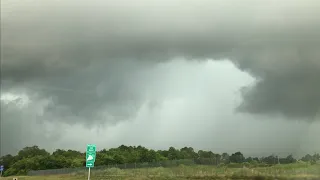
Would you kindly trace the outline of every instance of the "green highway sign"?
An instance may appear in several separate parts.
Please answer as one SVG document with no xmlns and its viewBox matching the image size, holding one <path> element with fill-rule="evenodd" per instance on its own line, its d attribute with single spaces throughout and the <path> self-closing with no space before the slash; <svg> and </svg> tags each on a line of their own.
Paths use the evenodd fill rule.
<svg viewBox="0 0 320 180">
<path fill-rule="evenodd" d="M 94 167 L 94 163 L 96 158 L 96 145 L 90 144 L 87 145 L 86 154 L 86 167 L 90 168 Z"/>
</svg>

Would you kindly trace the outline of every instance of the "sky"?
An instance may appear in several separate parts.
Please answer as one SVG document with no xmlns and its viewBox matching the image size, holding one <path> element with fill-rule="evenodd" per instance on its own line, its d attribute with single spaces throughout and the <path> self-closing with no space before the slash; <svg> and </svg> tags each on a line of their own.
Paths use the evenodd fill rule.
<svg viewBox="0 0 320 180">
<path fill-rule="evenodd" d="M 135 1 L 123 0 L 94 0 L 90 1 L 78 0 L 53 1 L 41 0 L 2 0 L 1 5 L 1 154 L 14 153 L 26 146 L 37 145 L 50 151 L 58 148 L 84 150 L 87 143 L 96 143 L 98 149 L 116 147 L 122 144 L 129 145 L 139 145 L 156 149 L 167 149 L 171 146 L 178 148 L 190 146 L 196 149 L 204 149 L 219 153 L 240 151 L 247 155 L 280 155 L 312 153 L 320 151 L 320 87 L 319 79 L 320 75 L 320 2 L 315 0 L 300 1 L 296 0 L 245 0 L 241 1 L 229 0 L 139 0 Z"/>
</svg>

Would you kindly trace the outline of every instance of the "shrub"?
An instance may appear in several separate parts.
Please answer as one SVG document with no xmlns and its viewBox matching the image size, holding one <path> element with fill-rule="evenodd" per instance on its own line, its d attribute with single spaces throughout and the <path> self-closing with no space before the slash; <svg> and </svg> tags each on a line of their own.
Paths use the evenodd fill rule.
<svg viewBox="0 0 320 180">
<path fill-rule="evenodd" d="M 226 166 L 229 168 L 242 168 L 243 166 L 243 164 L 237 163 L 231 163 Z"/>
</svg>

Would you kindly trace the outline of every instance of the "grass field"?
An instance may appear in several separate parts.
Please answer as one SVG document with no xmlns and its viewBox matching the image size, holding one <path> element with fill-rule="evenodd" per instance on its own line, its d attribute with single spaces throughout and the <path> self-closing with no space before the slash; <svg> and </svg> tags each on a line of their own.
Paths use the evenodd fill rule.
<svg viewBox="0 0 320 180">
<path fill-rule="evenodd" d="M 292 179 L 309 179 L 320 180 L 320 165 L 300 164 L 291 164 L 289 165 L 277 165 L 272 167 L 256 168 L 228 168 L 224 167 L 216 168 L 212 166 L 188 166 L 180 165 L 179 167 L 169 168 L 156 168 L 134 169 L 130 169 L 122 170 L 114 168 L 96 171 L 93 170 L 91 176 L 91 180 L 102 180 L 107 179 L 122 180 L 143 180 L 152 179 L 167 180 L 198 179 L 238 179 L 271 180 L 275 179 L 279 180 Z M 37 176 L 32 176 L 16 177 L 20 180 L 80 180 L 87 179 L 87 171 L 68 175 Z M 3 180 L 12 180 L 13 176 L 0 179 Z"/>
</svg>

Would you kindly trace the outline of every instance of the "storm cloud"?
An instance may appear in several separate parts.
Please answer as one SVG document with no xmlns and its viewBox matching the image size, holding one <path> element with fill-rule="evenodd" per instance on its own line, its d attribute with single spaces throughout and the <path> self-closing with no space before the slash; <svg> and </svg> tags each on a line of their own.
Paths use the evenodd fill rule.
<svg viewBox="0 0 320 180">
<path fill-rule="evenodd" d="M 156 63 L 171 60 L 176 57 L 184 57 L 190 59 L 229 59 L 237 64 L 239 68 L 250 73 L 259 80 L 250 90 L 243 91 L 244 103 L 238 108 L 245 112 L 254 113 L 279 113 L 292 118 L 302 118 L 313 119 L 319 110 L 320 104 L 320 84 L 317 80 L 320 76 L 320 34 L 319 1 L 240 1 L 165 1 L 91 1 L 87 1 L 26 1 L 22 2 L 8 1 L 2 2 L 2 80 L 11 80 L 17 82 L 41 83 L 42 85 L 95 92 L 103 76 L 112 79 L 109 101 L 124 99 L 125 104 L 135 93 L 133 89 L 120 95 L 118 91 L 125 89 L 129 82 L 136 82 L 145 80 L 138 77 L 134 79 L 130 78 L 132 73 L 139 72 L 142 67 L 151 66 Z M 99 98 L 96 93 L 87 95 L 77 94 L 62 96 L 56 95 L 56 103 L 82 112 L 84 107 L 94 109 L 101 106 L 107 100 Z M 46 91 L 50 96 L 55 94 L 51 91 Z"/>
<path fill-rule="evenodd" d="M 107 112 L 114 107 L 116 111 L 116 106 L 111 106 L 101 111 L 97 110 L 93 112 L 104 114 L 104 119 L 91 119 L 81 116 L 69 116 L 46 111 L 46 107 L 53 102 L 49 99 L 45 99 L 37 94 L 35 90 L 16 89 L 6 93 L 2 93 L 1 102 L 1 154 L 14 153 L 25 146 L 38 145 L 51 151 L 58 148 L 65 149 L 74 149 L 83 151 L 86 143 L 95 143 L 99 149 L 116 147 L 122 144 L 131 145 L 142 145 L 149 148 L 166 149 L 170 146 L 178 148 L 186 146 L 191 146 L 197 149 L 205 149 L 220 153 L 224 152 L 233 153 L 240 150 L 247 155 L 267 156 L 273 153 L 283 156 L 293 153 L 295 155 L 303 155 L 307 152 L 312 153 L 319 150 L 319 123 L 288 121 L 280 117 L 271 117 L 255 116 L 248 114 L 234 114 L 234 108 L 240 101 L 238 90 L 241 86 L 252 83 L 253 79 L 249 75 L 238 70 L 231 62 L 225 61 L 216 62 L 211 60 L 198 62 L 181 59 L 164 63 L 146 72 L 150 81 L 144 81 L 144 85 L 141 89 L 145 89 L 146 99 L 133 116 L 123 117 L 118 121 Z M 58 91 L 62 94 L 68 92 Z"/>
<path fill-rule="evenodd" d="M 163 88 L 174 84 L 166 84 L 167 79 L 175 77 L 175 83 L 188 81 L 184 72 L 179 76 L 179 68 L 183 68 L 185 63 L 176 63 L 183 59 L 195 66 L 212 61 L 228 61 L 245 74 L 249 74 L 254 79 L 246 78 L 236 90 L 241 90 L 241 100 L 237 105 L 225 104 L 235 111 L 230 113 L 241 112 L 249 115 L 285 117 L 286 120 L 297 120 L 307 122 L 319 120 L 320 96 L 320 2 L 316 0 L 270 0 L 245 0 L 241 1 L 231 0 L 140 0 L 133 1 L 125 0 L 93 0 L 89 1 L 75 0 L 60 1 L 28 0 L 23 1 L 13 0 L 1 0 L 1 93 L 25 92 L 35 101 L 48 102 L 42 106 L 42 119 L 51 122 L 63 122 L 69 124 L 83 124 L 90 125 L 102 123 L 113 124 L 137 118 L 141 109 L 146 108 L 151 112 L 164 104 L 168 96 L 176 98 L 183 90 Z M 223 86 L 228 83 L 207 80 L 202 83 L 217 83 L 213 86 Z M 196 90 L 200 84 L 189 82 L 194 86 L 185 86 Z M 210 107 L 197 111 L 205 114 L 210 111 Z M 8 104 L 1 104 L 2 111 L 7 111 Z M 234 71 L 225 71 L 225 77 L 231 76 Z M 3 117 L 10 118 L 10 113 L 6 112 Z M 178 75 L 169 76 L 170 72 L 176 72 Z M 172 62 L 174 68 L 165 67 Z M 212 95 L 220 96 L 213 89 Z M 196 73 L 190 68 L 190 73 Z"/>
</svg>

